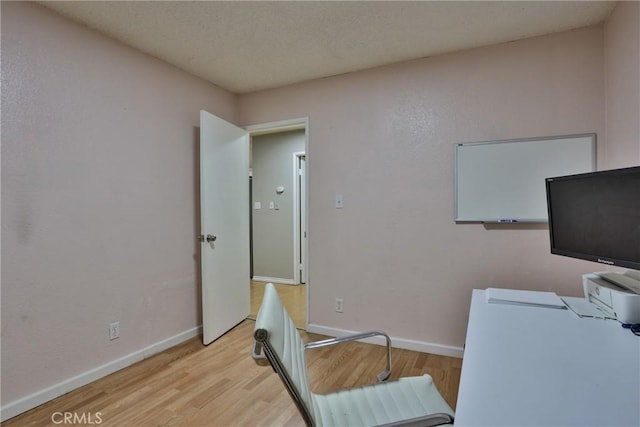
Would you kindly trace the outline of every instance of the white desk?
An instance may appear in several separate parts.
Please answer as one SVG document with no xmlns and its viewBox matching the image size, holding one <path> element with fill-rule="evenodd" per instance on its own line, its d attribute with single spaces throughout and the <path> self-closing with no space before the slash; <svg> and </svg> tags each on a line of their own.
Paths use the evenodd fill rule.
<svg viewBox="0 0 640 427">
<path fill-rule="evenodd" d="M 456 412 L 455 424 L 462 426 L 480 425 L 489 426 L 640 426 L 640 338 L 611 320 L 581 319 L 568 310 L 551 309 L 486 303 L 484 291 L 474 290 L 472 300 Z"/>
</svg>

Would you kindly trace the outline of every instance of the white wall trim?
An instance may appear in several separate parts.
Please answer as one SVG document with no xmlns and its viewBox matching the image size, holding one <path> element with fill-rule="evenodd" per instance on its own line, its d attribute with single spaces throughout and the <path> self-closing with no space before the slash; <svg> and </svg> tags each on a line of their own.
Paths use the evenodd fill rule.
<svg viewBox="0 0 640 427">
<path fill-rule="evenodd" d="M 245 126 L 245 130 L 249 132 L 251 136 L 255 136 L 273 133 L 276 133 L 307 128 L 308 121 L 308 117 L 303 117 L 301 118 L 297 118 L 251 125 Z"/>
<path fill-rule="evenodd" d="M 298 285 L 300 283 L 298 283 L 292 279 L 277 278 L 262 276 L 256 276 L 254 275 L 252 279 L 254 281 L 264 282 L 268 282 L 282 284 L 294 285 Z"/>
<path fill-rule="evenodd" d="M 4 421 L 36 407 L 64 394 L 90 383 L 140 361 L 141 361 L 190 339 L 202 334 L 202 326 L 198 326 L 156 343 L 105 364 L 82 373 L 59 383 L 7 404 L 0 408 L 0 421 Z"/>
<path fill-rule="evenodd" d="M 426 342 L 394 337 L 390 337 L 392 342 L 392 347 L 451 357 L 463 358 L 463 348 L 435 343 Z M 362 331 L 353 331 L 313 324 L 307 324 L 307 332 L 315 333 L 332 337 L 341 337 L 358 333 Z M 380 345 L 387 345 L 384 337 L 380 336 L 361 340 L 364 342 Z"/>
</svg>

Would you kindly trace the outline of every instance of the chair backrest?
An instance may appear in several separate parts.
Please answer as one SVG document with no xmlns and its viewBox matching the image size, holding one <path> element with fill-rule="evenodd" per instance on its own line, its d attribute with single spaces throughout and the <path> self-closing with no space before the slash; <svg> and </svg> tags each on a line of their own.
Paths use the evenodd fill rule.
<svg viewBox="0 0 640 427">
<path fill-rule="evenodd" d="M 254 332 L 254 340 L 263 346 L 264 353 L 273 368 L 279 375 L 297 406 L 307 425 L 313 425 L 313 403 L 310 390 L 305 357 L 304 344 L 294 324 L 283 305 L 273 285 L 269 282 L 265 288 L 263 300 L 257 316 Z"/>
</svg>

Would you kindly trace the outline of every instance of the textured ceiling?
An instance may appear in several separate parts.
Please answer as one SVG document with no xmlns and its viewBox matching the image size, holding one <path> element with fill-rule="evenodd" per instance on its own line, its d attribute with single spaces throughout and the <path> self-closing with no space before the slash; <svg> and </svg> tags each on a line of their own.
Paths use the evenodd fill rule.
<svg viewBox="0 0 640 427">
<path fill-rule="evenodd" d="M 614 2 L 570 1 L 457 2 L 453 1 L 384 2 L 356 1 L 258 1 L 215 2 L 167 1 L 136 2 L 132 1 L 57 1 L 39 3 L 87 26 L 235 93 L 243 93 L 370 68 L 407 60 L 587 26 L 604 21 L 614 7 Z"/>
</svg>

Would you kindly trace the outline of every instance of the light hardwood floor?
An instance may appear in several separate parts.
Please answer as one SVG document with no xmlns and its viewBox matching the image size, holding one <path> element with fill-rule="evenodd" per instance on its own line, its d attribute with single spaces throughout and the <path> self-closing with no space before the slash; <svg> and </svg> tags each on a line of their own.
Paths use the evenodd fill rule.
<svg viewBox="0 0 640 427">
<path fill-rule="evenodd" d="M 291 285 L 274 283 L 279 296 L 289 315 L 298 329 L 306 329 L 306 285 Z M 251 301 L 251 312 L 249 318 L 255 320 L 264 294 L 265 282 L 252 281 L 250 297 Z"/>
<path fill-rule="evenodd" d="M 98 415 L 103 426 L 302 426 L 304 423 L 280 380 L 270 367 L 257 365 L 250 356 L 254 321 L 246 320 L 208 346 L 203 346 L 199 337 L 193 339 L 58 398 L 1 424 L 8 427 L 31 425 L 35 426 L 58 425 L 61 417 L 55 413 L 72 413 L 87 417 L 91 414 L 94 426 Z M 343 345 L 310 350 L 307 358 L 312 390 L 320 394 L 373 382 L 376 374 L 385 367 L 385 347 L 361 343 L 349 343 Z M 458 359 L 398 349 L 394 349 L 392 378 L 429 373 L 447 402 L 455 409 L 462 361 Z M 322 339 L 322 336 L 300 331 L 305 341 Z"/>
</svg>

